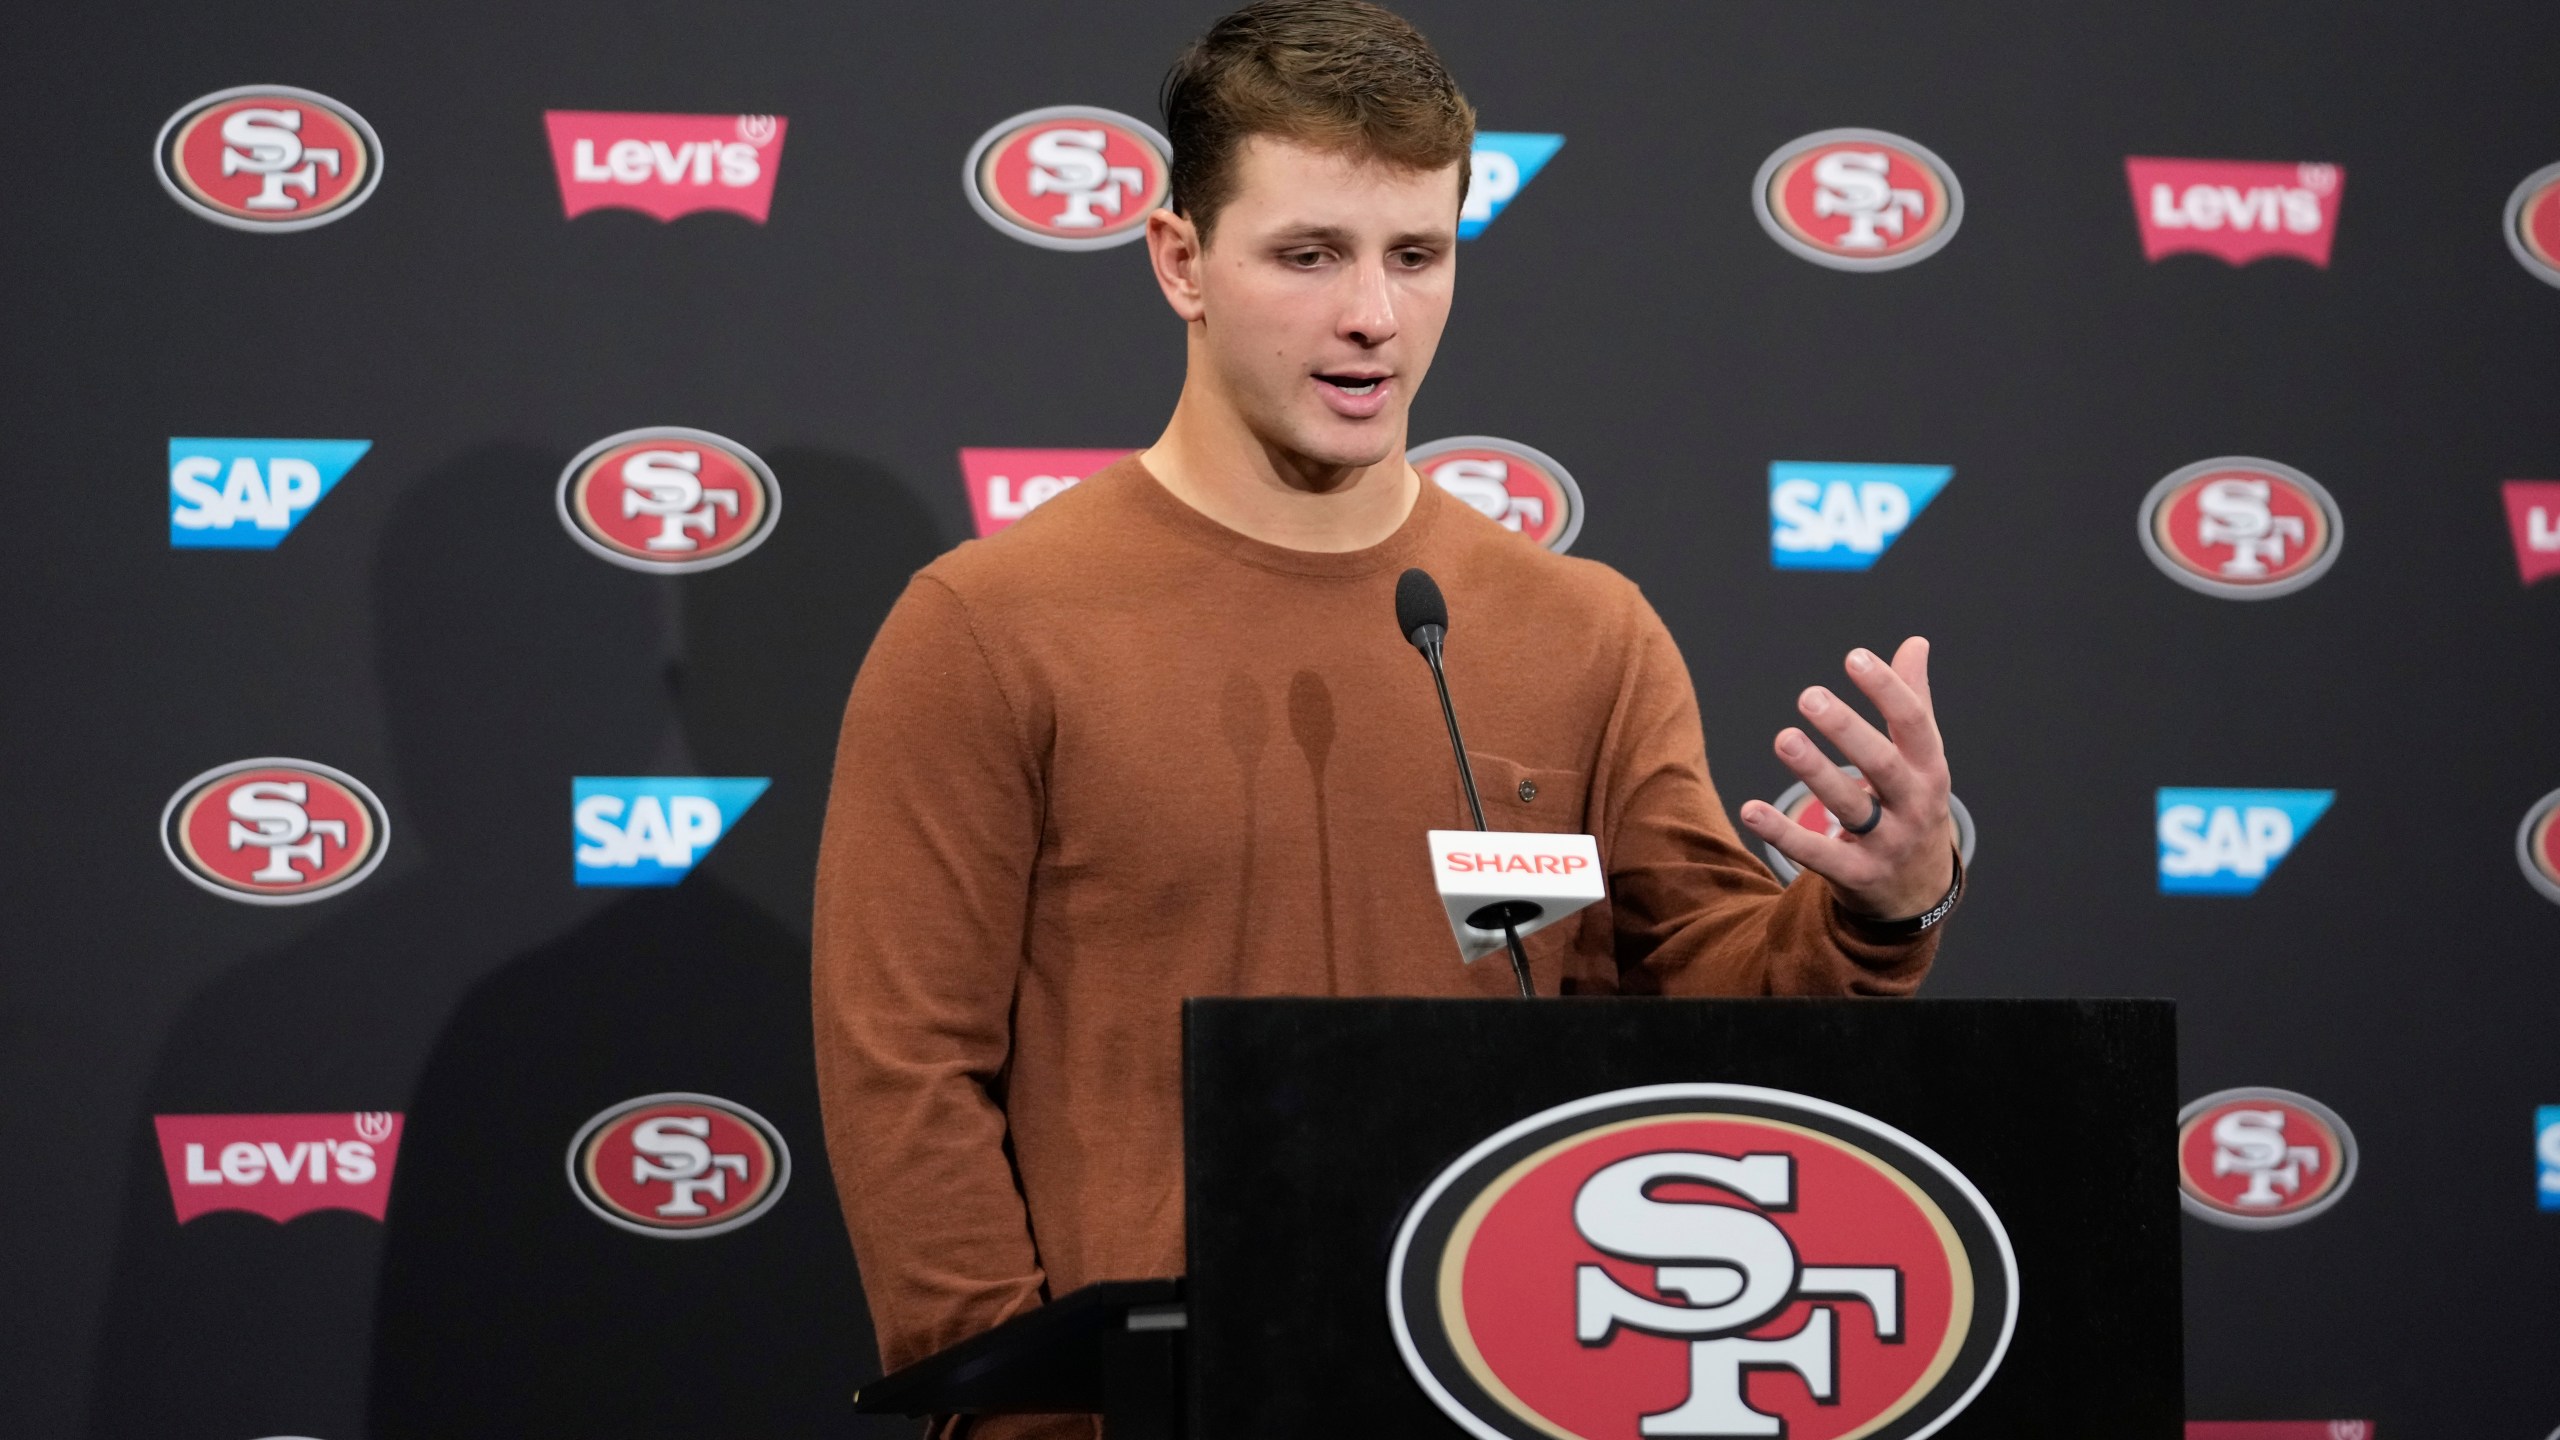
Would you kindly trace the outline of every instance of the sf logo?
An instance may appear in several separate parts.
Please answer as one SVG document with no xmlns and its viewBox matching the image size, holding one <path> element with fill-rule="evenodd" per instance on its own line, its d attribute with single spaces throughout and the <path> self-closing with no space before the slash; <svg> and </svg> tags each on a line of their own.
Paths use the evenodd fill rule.
<svg viewBox="0 0 2560 1440">
<path fill-rule="evenodd" d="M 2306 1176 L 2318 1173 L 2323 1157 L 2320 1146 L 2288 1144 L 2286 1130 L 2287 1113 L 2280 1109 L 2234 1109 L 2219 1116 L 2213 1127 L 2212 1173 L 2217 1177 L 2242 1176 L 2246 1187 L 2230 1202 L 2242 1207 L 2268 1209 L 2280 1206 L 2302 1189 Z"/>
<path fill-rule="evenodd" d="M 2308 536 L 2303 516 L 2274 514 L 2271 502 L 2273 486 L 2265 479 L 2218 479 L 2206 485 L 2198 496 L 2198 541 L 2204 547 L 2229 547 L 2232 556 L 2219 564 L 2221 574 L 2241 579 L 2261 577 L 2286 564 L 2288 545 L 2300 546 Z"/>
<path fill-rule="evenodd" d="M 1143 197 L 1150 189 L 1150 176 L 1142 167 L 1110 164 L 1106 154 L 1110 133 L 1101 128 L 1055 128 L 1036 135 L 1026 149 L 1031 167 L 1026 187 L 1032 196 L 1059 196 L 1065 204 L 1045 223 L 1060 229 L 1099 229 L 1107 223 L 1103 211 L 1116 220 L 1130 197 Z"/>
<path fill-rule="evenodd" d="M 1902 1273 L 1897 1267 L 1804 1265 L 1787 1234 L 1761 1212 L 1784 1213 L 1796 1209 L 1794 1161 L 1788 1154 L 1656 1152 L 1617 1161 L 1593 1174 L 1574 1197 L 1573 1222 L 1582 1239 L 1609 1256 L 1654 1264 L 1653 1285 L 1667 1300 L 1637 1293 L 1597 1264 L 1576 1267 L 1575 1337 L 1586 1347 L 1605 1346 L 1620 1328 L 1687 1341 L 1690 1391 L 1681 1405 L 1640 1418 L 1643 1436 L 1743 1437 L 1784 1435 L 1783 1419 L 1749 1405 L 1744 1386 L 1749 1372 L 1787 1370 L 1801 1378 L 1815 1402 L 1837 1402 L 1840 1304 L 1814 1304 L 1799 1330 L 1768 1340 L 1746 1334 L 1800 1299 L 1834 1299 L 1863 1304 L 1877 1341 L 1902 1341 Z M 1656 1192 L 1670 1184 L 1705 1187 L 1748 1205 L 1672 1199 Z"/>
<path fill-rule="evenodd" d="M 1899 240 L 1905 233 L 1906 219 L 1925 216 L 1928 201 L 1919 190 L 1894 186 L 1888 181 L 1892 157 L 1880 151 L 1837 150 L 1823 155 L 1815 164 L 1813 210 L 1817 217 L 1847 219 L 1848 228 L 1831 238 L 1831 244 L 1846 250 L 1883 250 L 1889 243 L 1882 231 Z"/>
<path fill-rule="evenodd" d="M 254 781 L 236 786 L 228 797 L 226 843 L 233 853 L 253 848 L 265 851 L 265 862 L 248 878 L 266 885 L 296 885 L 308 880 L 325 866 L 324 842 L 332 842 L 343 852 L 349 841 L 348 823 L 342 819 L 314 819 L 306 807 L 311 797 L 308 783 L 297 781 Z M 309 868 L 294 868 L 297 860 Z"/>
<path fill-rule="evenodd" d="M 643 450 L 629 456 L 621 465 L 621 515 L 625 520 L 654 518 L 660 522 L 658 532 L 644 540 L 646 550 L 663 553 L 691 552 L 700 548 L 696 535 L 707 538 L 716 534 L 719 511 L 735 519 L 741 512 L 740 494 L 735 489 L 705 487 L 700 477 L 703 461 L 699 450 Z"/>
<path fill-rule="evenodd" d="M 300 109 L 245 108 L 225 117 L 220 132 L 224 144 L 219 163 L 221 176 L 249 175 L 260 178 L 260 189 L 240 203 L 249 211 L 290 212 L 317 195 L 319 172 L 324 169 L 333 179 L 342 173 L 343 155 L 336 147 L 306 147 L 300 135 L 304 116 Z"/>
<path fill-rule="evenodd" d="M 1547 529 L 1547 508 L 1541 497 L 1516 495 L 1510 490 L 1511 468 L 1509 462 L 1497 456 L 1464 456 L 1441 463 L 1429 471 L 1431 479 L 1467 505 L 1513 531 L 1540 534 Z"/>
<path fill-rule="evenodd" d="M 744 1187 L 751 1177 L 750 1159 L 745 1153 L 715 1153 L 709 1141 L 713 1121 L 704 1115 L 660 1115 L 645 1120 L 632 1130 L 632 1180 L 643 1189 L 662 1181 L 667 1187 L 667 1198 L 652 1207 L 657 1216 L 671 1220 L 709 1216 L 713 1211 L 700 1202 L 703 1195 L 725 1207 L 732 1175 Z"/>
</svg>

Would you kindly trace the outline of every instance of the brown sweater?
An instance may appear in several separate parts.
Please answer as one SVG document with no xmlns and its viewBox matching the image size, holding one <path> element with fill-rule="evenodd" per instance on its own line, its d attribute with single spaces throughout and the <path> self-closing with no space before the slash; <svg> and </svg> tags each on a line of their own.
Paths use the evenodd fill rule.
<svg viewBox="0 0 2560 1440">
<path fill-rule="evenodd" d="M 1513 984 L 1501 956 L 1463 966 L 1432 887 L 1424 831 L 1469 824 L 1428 669 L 1394 624 L 1393 586 L 1407 565 L 1429 569 L 1449 599 L 1448 678 L 1491 827 L 1597 836 L 1610 898 L 1525 942 L 1542 994 L 1903 994 L 1919 983 L 1935 943 L 1863 943 L 1815 876 L 1783 888 L 1742 846 L 1709 779 L 1692 685 L 1671 637 L 1633 584 L 1599 563 L 1553 555 L 1425 484 L 1408 520 L 1380 546 L 1339 555 L 1285 550 L 1227 530 L 1170 494 L 1134 458 L 1115 464 L 994 538 L 965 544 L 919 572 L 882 626 L 851 691 L 819 863 L 814 978 L 816 1039 L 828 1145 L 887 1368 L 902 1366 L 1053 1296 L 1098 1279 L 1176 1274 L 1184 1269 L 1178 1003 L 1201 994 L 1504 996 Z"/>
</svg>

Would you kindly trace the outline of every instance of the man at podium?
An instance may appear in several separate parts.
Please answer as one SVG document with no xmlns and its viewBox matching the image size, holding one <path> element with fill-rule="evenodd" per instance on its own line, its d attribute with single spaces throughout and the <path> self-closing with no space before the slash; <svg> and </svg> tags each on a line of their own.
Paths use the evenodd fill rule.
<svg viewBox="0 0 2560 1440">
<path fill-rule="evenodd" d="M 1800 711 L 1865 778 L 1851 779 L 1799 728 L 1779 732 L 1775 751 L 1852 833 L 1825 837 L 1753 801 L 1741 820 L 1804 872 L 1784 887 L 1742 845 L 1709 778 L 1693 686 L 1672 638 L 1635 586 L 1602 564 L 1552 554 L 1427 485 L 1406 461 L 1407 415 L 1450 313 L 1475 113 L 1419 33 L 1364 0 L 1263 0 L 1221 20 L 1177 61 L 1163 92 L 1173 191 L 1146 232 L 1156 282 L 1186 332 L 1187 379 L 1163 436 L 992 538 L 963 545 L 917 573 L 868 651 L 845 716 L 818 876 L 813 1002 L 830 1151 L 887 1367 L 900 1367 L 1091 1280 L 1176 1274 L 1184 1267 L 1178 1005 L 1193 994 L 1500 996 L 1512 987 L 1500 964 L 1462 965 L 1434 890 L 1424 832 L 1469 823 L 1430 677 L 1394 621 L 1397 576 L 1416 566 L 1438 577 L 1451 617 L 1446 667 L 1490 829 L 1594 836 L 1608 898 L 1525 941 L 1534 988 L 1546 995 L 1898 995 L 1918 985 L 1961 885 L 1923 640 L 1847 656 L 1846 675 L 1888 723 L 1879 731 L 1830 688 L 1807 688 Z M 979 1436 L 1092 1434 L 1090 1418 L 984 1423 Z"/>
</svg>

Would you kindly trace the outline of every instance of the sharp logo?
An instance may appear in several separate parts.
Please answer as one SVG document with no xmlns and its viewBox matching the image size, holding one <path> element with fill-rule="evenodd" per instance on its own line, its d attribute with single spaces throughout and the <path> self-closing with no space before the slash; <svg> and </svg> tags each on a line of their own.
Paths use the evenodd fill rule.
<svg viewBox="0 0 2560 1440">
<path fill-rule="evenodd" d="M 1459 240 L 1477 238 L 1564 145 L 1563 135 L 1480 131 L 1475 135 L 1468 191 L 1460 213 Z"/>
<path fill-rule="evenodd" d="M 782 1197 L 790 1177 L 790 1152 L 777 1128 L 748 1108 L 704 1093 L 668 1092 L 631 1099 L 593 1116 L 572 1139 L 566 1159 L 571 1190 L 591 1212 L 620 1229 L 659 1239 L 700 1238 L 735 1230 L 761 1217 Z"/>
<path fill-rule="evenodd" d="M 2560 1106 L 2542 1106 L 2537 1109 L 2535 1119 L 2535 1147 L 2538 1207 L 2544 1212 L 2560 1212 Z"/>
<path fill-rule="evenodd" d="M 369 450 L 371 441 L 217 439 L 185 437 L 169 440 L 170 542 L 173 548 L 273 549 Z"/>
<path fill-rule="evenodd" d="M 382 174 L 382 147 L 368 123 L 351 109 L 321 94 L 288 86 L 245 86 L 214 92 L 184 106 L 163 125 L 155 142 L 155 168 L 163 187 L 183 206 L 209 221 L 235 229 L 274 232 L 310 229 L 345 217 L 370 198 Z"/>
<path fill-rule="evenodd" d="M 1780 148 L 1763 163 L 1754 181 L 1753 206 L 1762 226 L 1783 248 L 1818 265 L 1850 271 L 1883 271 L 1913 264 L 1935 253 L 1953 238 L 1962 219 L 1963 193 L 1951 169 L 1931 151 L 1903 137 L 1868 129 L 1833 129 L 1804 136 Z"/>
<path fill-rule="evenodd" d="M 1800 780 L 1781 792 L 1771 804 L 1784 816 L 1809 829 L 1836 838 L 1843 834 L 1842 822 Z M 1969 869 L 1974 862 L 1977 834 L 1974 820 L 1960 798 L 1949 795 L 1949 808 L 1956 828 L 1960 861 Z M 1797 867 L 1773 846 L 1763 845 L 1762 851 L 1770 867 L 1782 883 L 1792 883 L 1798 873 Z M 1863 784 L 1863 774 L 1857 766 L 1842 766 L 1843 773 Z"/>
<path fill-rule="evenodd" d="M 1147 215 L 1164 203 L 1169 183 L 1169 142 L 1149 125 L 1119 112 L 1082 106 L 1060 106 L 1032 110 L 1007 119 L 984 133 L 969 150 L 964 165 L 964 184 L 971 207 L 992 226 L 1026 243 L 1053 250 L 1088 250 L 1112 247 L 1142 238 Z"/>
<path fill-rule="evenodd" d="M 154 1121 L 178 1224 L 215 1211 L 242 1211 L 280 1222 L 320 1209 L 350 1210 L 380 1222 L 384 1217 L 404 1120 L 395 1112 L 359 1112 L 351 1114 L 156 1115 Z"/>
<path fill-rule="evenodd" d="M 2545 795 L 2530 808 L 2518 829 L 2516 847 L 2518 861 L 2527 880 L 2537 892 L 2556 903 L 2560 903 L 2560 789 Z"/>
<path fill-rule="evenodd" d="M 1617 1440 L 1629 1436 L 1931 1436 L 1952 1421 L 1993 1377 L 2010 1342 L 2020 1293 L 2017 1265 L 2001 1220 L 1963 1174 L 1917 1140 L 1867 1116 L 1809 1096 L 1739 1085 L 1683 1084 L 1614 1091 L 1555 1107 L 1488 1137 L 1434 1178 L 1402 1222 L 1390 1259 L 1387 1302 L 1394 1339 L 1413 1376 L 1442 1411 L 1478 1440 Z"/>
<path fill-rule="evenodd" d="M 1129 449 L 1046 449 L 962 448 L 958 454 L 978 536 L 982 538 L 1002 530 L 1102 468 L 1132 453 Z"/>
<path fill-rule="evenodd" d="M 1475 510 L 1559 554 L 1568 551 L 1583 526 L 1583 496 L 1576 481 L 1555 458 L 1523 444 L 1489 436 L 1471 435 L 1436 440 L 1409 450 L 1408 460 L 1422 475 Z"/>
<path fill-rule="evenodd" d="M 2187 1104 L 2178 1117 L 2177 1153 L 2182 1207 L 2201 1220 L 2233 1229 L 2272 1229 L 2303 1223 L 2335 1205 L 2351 1185 L 2358 1163 L 2353 1134 L 2335 1112 L 2309 1097 L 2281 1089 L 2242 1088 L 2215 1092 Z"/>
<path fill-rule="evenodd" d="M 2512 193 L 2505 208 L 2503 230 L 2508 247 L 2527 271 L 2545 283 L 2560 287 L 2560 162 L 2531 173 Z"/>
<path fill-rule="evenodd" d="M 2501 487 L 2522 583 L 2529 586 L 2560 572 L 2560 481 L 2509 480 Z"/>
<path fill-rule="evenodd" d="M 2141 544 L 2157 568 L 2184 587 L 2223 599 L 2254 600 L 2286 595 L 2314 583 L 2334 564 L 2343 541 L 2343 518 L 2335 501 L 2317 481 L 2292 467 L 2254 457 L 2232 456 L 2197 462 L 2164 476 L 2146 495 L 2138 515 Z"/>
<path fill-rule="evenodd" d="M 1774 568 L 1865 571 L 1870 568 L 1952 479 L 1954 467 L 1941 465 L 1863 464 L 1777 461 L 1770 465 L 1771 560 Z"/>
<path fill-rule="evenodd" d="M 2155 811 L 2160 894 L 2252 895 L 2333 803 L 2334 790 L 2259 790 L 2163 787 L 2157 793 Z"/>
<path fill-rule="evenodd" d="M 2128 157 L 2125 163 L 2146 260 L 2155 262 L 2175 253 L 2202 253 L 2236 266 L 2271 256 L 2292 256 L 2322 268 L 2328 267 L 2345 178 L 2343 168 L 2332 164 L 2223 161 Z"/>
<path fill-rule="evenodd" d="M 567 219 L 599 208 L 631 209 L 665 222 L 696 211 L 726 210 L 763 225 L 768 217 L 788 123 L 774 115 L 705 115 L 548 111 L 544 118 Z"/>
<path fill-rule="evenodd" d="M 675 885 L 736 823 L 771 783 L 763 778 L 649 777 L 577 777 L 573 779 L 574 875 L 579 887 L 645 887 Z"/>
<path fill-rule="evenodd" d="M 643 572 L 688 573 L 715 568 L 741 559 L 769 537 L 782 504 L 777 480 L 762 460 L 744 446 L 710 432 L 679 427 L 651 427 L 621 432 L 594 443 L 572 460 L 560 478 L 556 500 L 561 521 L 581 547 L 614 564 Z"/>
<path fill-rule="evenodd" d="M 296 759 L 262 758 L 235 762 L 206 771 L 180 787 L 163 809 L 160 829 L 164 851 L 182 876 L 204 890 L 241 903 L 274 906 L 310 903 L 355 886 L 375 871 L 387 850 L 390 824 L 378 798 L 356 778 L 330 767 Z"/>
</svg>

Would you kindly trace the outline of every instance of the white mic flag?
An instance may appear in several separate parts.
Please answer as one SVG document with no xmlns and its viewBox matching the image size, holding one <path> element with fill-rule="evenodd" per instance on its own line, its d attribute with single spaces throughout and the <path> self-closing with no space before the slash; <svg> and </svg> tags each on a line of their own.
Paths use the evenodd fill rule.
<svg viewBox="0 0 2560 1440">
<path fill-rule="evenodd" d="M 1605 898 L 1596 841 L 1589 835 L 1465 830 L 1430 830 L 1428 834 L 1434 877 L 1463 960 L 1469 962 L 1506 946 L 1502 924 L 1507 917 L 1519 935 L 1526 936 Z"/>
</svg>

